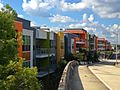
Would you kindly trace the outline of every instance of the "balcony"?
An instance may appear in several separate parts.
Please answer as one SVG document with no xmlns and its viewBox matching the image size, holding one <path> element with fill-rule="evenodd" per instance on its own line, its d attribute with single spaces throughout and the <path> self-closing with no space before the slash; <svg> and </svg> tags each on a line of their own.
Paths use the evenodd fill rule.
<svg viewBox="0 0 120 90">
<path fill-rule="evenodd" d="M 90 44 L 93 45 L 96 43 L 94 41 L 90 41 Z"/>
<path fill-rule="evenodd" d="M 39 39 L 47 39 L 47 32 L 46 32 L 42 30 L 36 30 L 36 38 Z"/>
<path fill-rule="evenodd" d="M 36 51 L 36 58 L 43 58 L 48 57 L 48 48 L 37 48 Z M 55 48 L 50 48 L 50 56 L 53 56 L 51 55 L 55 56 Z"/>
<path fill-rule="evenodd" d="M 98 43 L 98 46 L 105 46 L 105 44 L 103 43 Z"/>
<path fill-rule="evenodd" d="M 76 44 L 85 44 L 85 39 L 81 39 L 77 38 L 76 40 Z"/>
<path fill-rule="evenodd" d="M 101 47 L 102 48 L 98 48 L 98 50 L 105 50 L 105 48 Z"/>
</svg>

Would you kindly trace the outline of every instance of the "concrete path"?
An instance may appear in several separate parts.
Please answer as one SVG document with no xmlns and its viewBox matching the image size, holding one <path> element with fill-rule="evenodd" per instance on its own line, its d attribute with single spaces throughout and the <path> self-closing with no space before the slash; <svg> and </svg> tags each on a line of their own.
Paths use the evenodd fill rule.
<svg viewBox="0 0 120 90">
<path fill-rule="evenodd" d="M 111 88 L 111 90 L 120 90 L 120 68 L 117 67 L 111 64 L 111 61 L 106 60 L 108 61 L 103 61 L 100 63 L 96 64 L 92 66 L 89 66 L 90 70 L 102 80 L 107 86 Z"/>
<path fill-rule="evenodd" d="M 83 86 L 84 90 L 110 90 L 102 83 L 101 82 L 91 71 L 86 67 L 88 66 L 80 66 L 78 67 L 79 73 L 79 75 Z M 76 90 L 80 90 L 82 89 L 78 89 Z M 72 90 L 74 90 L 73 88 Z"/>
</svg>

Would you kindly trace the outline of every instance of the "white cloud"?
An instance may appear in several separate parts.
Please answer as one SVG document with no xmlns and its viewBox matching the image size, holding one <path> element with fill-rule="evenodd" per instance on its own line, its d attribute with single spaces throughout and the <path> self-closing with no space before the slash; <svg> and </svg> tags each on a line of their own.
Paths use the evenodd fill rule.
<svg viewBox="0 0 120 90">
<path fill-rule="evenodd" d="M 91 9 L 92 10 L 100 16 L 100 17 L 105 18 L 120 18 L 120 8 L 119 10 L 120 6 L 119 3 L 120 5 L 120 0 L 82 0 L 82 1 L 77 3 L 73 3 L 65 2 L 65 0 L 62 0 L 60 3 L 60 9 L 63 11 L 78 11 L 83 10 L 87 8 Z M 92 20 L 92 17 L 91 18 Z"/>
<path fill-rule="evenodd" d="M 94 18 L 93 14 L 92 13 L 88 19 L 90 22 L 93 22 Z"/>
<path fill-rule="evenodd" d="M 65 2 L 65 0 L 62 0 L 60 3 L 60 9 L 63 11 L 79 11 L 88 7 L 89 5 L 88 1 L 89 2 L 90 1 L 84 0 L 81 1 L 83 2 L 73 3 Z"/>
<path fill-rule="evenodd" d="M 2 4 L 1 0 L 0 1 L 0 9 L 3 8 L 3 4 Z"/>
<path fill-rule="evenodd" d="M 32 21 L 31 20 L 30 26 L 37 26 L 36 22 Z"/>
<path fill-rule="evenodd" d="M 53 15 L 53 17 L 49 17 L 50 22 L 56 22 L 63 23 L 72 22 L 76 22 L 78 20 L 75 20 L 70 17 L 66 16 L 62 16 L 58 14 L 57 15 Z"/>
<path fill-rule="evenodd" d="M 32 0 L 26 1 L 28 0 L 23 0 L 23 5 L 22 3 L 23 10 L 29 14 L 43 17 L 49 17 L 50 15 L 50 11 L 54 9 L 56 9 L 64 11 L 78 11 L 83 10 L 87 8 L 91 9 L 92 11 L 93 9 L 93 12 L 97 13 L 100 17 L 105 18 L 120 18 L 120 10 L 119 8 L 120 0 L 81 0 L 81 1 L 77 3 L 73 3 L 67 2 L 64 0 Z M 93 18 L 91 14 L 91 17 L 88 19 L 91 21 L 95 19 Z"/>
<path fill-rule="evenodd" d="M 88 21 L 87 14 L 85 12 L 83 15 L 83 23 L 86 23 Z"/>
<path fill-rule="evenodd" d="M 18 17 L 23 18 L 25 17 L 21 14 L 18 14 Z"/>
<path fill-rule="evenodd" d="M 49 17 L 50 15 L 49 11 L 53 8 L 54 8 L 57 2 L 57 0 L 31 0 L 27 2 L 27 0 L 23 0 L 23 2 L 22 6 L 24 11 L 29 14 L 43 17 Z"/>
<path fill-rule="evenodd" d="M 120 0 L 101 0 L 103 1 L 99 0 L 90 0 L 90 4 L 91 3 L 93 7 L 92 10 L 100 16 L 104 18 L 120 18 L 120 8 L 119 10 L 120 6 L 119 3 L 120 5 Z"/>
</svg>

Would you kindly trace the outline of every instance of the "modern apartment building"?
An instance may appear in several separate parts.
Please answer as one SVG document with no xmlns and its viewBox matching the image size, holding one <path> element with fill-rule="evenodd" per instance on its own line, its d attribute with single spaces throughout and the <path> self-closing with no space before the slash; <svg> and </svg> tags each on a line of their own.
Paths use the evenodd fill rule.
<svg viewBox="0 0 120 90">
<path fill-rule="evenodd" d="M 41 77 L 53 72 L 54 72 L 54 71 L 56 68 L 56 37 L 54 32 L 50 32 L 50 29 L 46 27 L 34 27 L 35 31 L 35 39 L 34 37 L 35 45 L 34 43 L 35 47 L 34 54 L 35 64 L 33 65 L 37 66 L 39 73 L 39 77 Z"/>
<path fill-rule="evenodd" d="M 109 41 L 107 39 L 105 42 L 105 50 L 109 51 L 112 50 L 112 47 Z"/>
<path fill-rule="evenodd" d="M 18 41 L 19 47 L 19 54 L 23 59 L 24 57 L 24 66 L 27 66 L 32 67 L 33 65 L 33 32 L 31 28 L 30 27 L 30 21 L 20 18 L 16 18 L 18 19 L 15 21 L 16 30 L 18 31 L 18 37 L 20 37 L 20 39 L 19 40 L 23 39 L 21 40 L 23 40 L 23 44 L 22 42 Z"/>
<path fill-rule="evenodd" d="M 72 34 L 78 35 L 79 36 L 75 38 L 76 46 L 75 44 L 76 48 L 75 46 L 76 52 L 78 52 L 80 48 L 85 48 L 85 50 L 88 46 L 87 45 L 87 39 L 88 35 L 87 31 L 83 29 L 78 29 L 80 28 L 76 29 L 78 28 L 73 29 L 75 28 L 69 28 L 71 29 L 66 29 L 65 32 Z"/>
<path fill-rule="evenodd" d="M 76 45 L 75 37 L 76 38 L 79 36 L 75 34 L 66 33 L 64 34 L 65 44 L 65 57 L 69 56 L 72 52 L 72 54 L 75 53 L 76 49 L 75 51 Z"/>
<path fill-rule="evenodd" d="M 88 39 L 89 45 L 89 49 L 90 51 L 94 51 L 98 49 L 96 48 L 97 46 L 97 39 L 96 35 L 92 34 L 89 34 L 89 41 Z"/>
<path fill-rule="evenodd" d="M 56 50 L 57 46 L 56 48 L 56 39 L 57 37 L 55 33 L 54 32 L 50 32 L 50 29 L 45 27 L 46 28 L 40 27 L 32 27 L 30 26 L 30 22 L 31 21 L 27 20 L 21 18 L 17 18 L 17 20 L 15 22 L 16 31 L 18 32 L 18 38 L 19 36 L 18 41 L 19 47 L 18 49 L 19 53 L 19 57 L 25 58 L 24 59 L 23 67 L 24 66 L 29 66 L 27 67 L 37 66 L 39 74 L 39 77 L 42 77 L 50 73 L 54 72 L 55 68 L 56 70 L 57 65 L 56 62 L 57 64 Z M 21 39 L 21 43 L 20 41 Z M 22 41 L 23 39 L 23 43 Z"/>
</svg>

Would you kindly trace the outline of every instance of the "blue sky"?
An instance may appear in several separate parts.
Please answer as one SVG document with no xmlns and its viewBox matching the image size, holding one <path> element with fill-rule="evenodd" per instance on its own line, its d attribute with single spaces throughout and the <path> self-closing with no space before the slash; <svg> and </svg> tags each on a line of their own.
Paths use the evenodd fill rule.
<svg viewBox="0 0 120 90">
<path fill-rule="evenodd" d="M 87 30 L 90 33 L 98 35 L 100 37 L 104 37 L 109 40 L 113 43 L 116 43 L 115 37 L 116 35 L 111 32 L 115 31 L 113 32 L 119 32 L 120 34 L 120 5 L 119 7 L 120 0 L 0 0 L 0 7 L 2 7 L 2 5 L 8 4 L 13 8 L 15 9 L 18 14 L 18 16 L 29 20 L 33 23 L 30 23 L 34 26 L 35 25 L 41 26 L 42 25 L 46 25 L 49 27 L 58 29 L 59 28 L 83 28 Z"/>
</svg>

